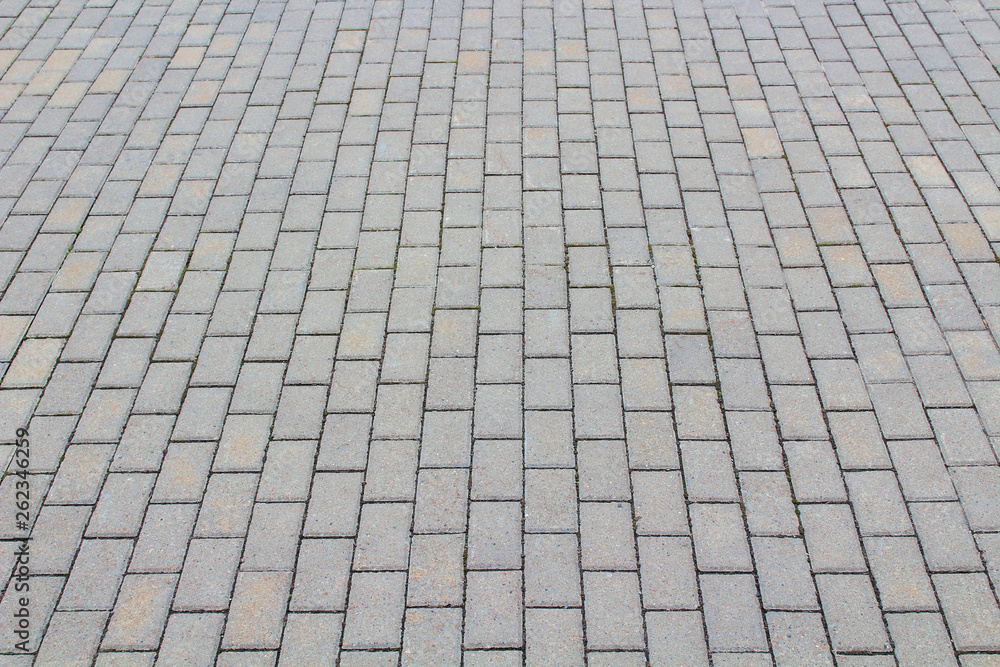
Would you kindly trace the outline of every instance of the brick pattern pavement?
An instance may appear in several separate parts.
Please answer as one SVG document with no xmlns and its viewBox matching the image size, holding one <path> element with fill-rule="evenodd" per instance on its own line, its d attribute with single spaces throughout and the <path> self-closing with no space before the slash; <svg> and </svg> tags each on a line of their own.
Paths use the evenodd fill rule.
<svg viewBox="0 0 1000 667">
<path fill-rule="evenodd" d="M 1000 3 L 969 0 L 530 1 L 1 0 L 0 45 L 0 439 L 31 423 L 33 656 L 14 651 L 12 585 L 0 602 L 0 665 L 97 665 L 584 666 L 1000 665 L 1000 351 L 1000 130 Z M 8 510 L 0 511 L 0 563 L 9 573 L 20 532 Z M 16 476 L 0 483 L 2 506 L 13 507 Z"/>
</svg>

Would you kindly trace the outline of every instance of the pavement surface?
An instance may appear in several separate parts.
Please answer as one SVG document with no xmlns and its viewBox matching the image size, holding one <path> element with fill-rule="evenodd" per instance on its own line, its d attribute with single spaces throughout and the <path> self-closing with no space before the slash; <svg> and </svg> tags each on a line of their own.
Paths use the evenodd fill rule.
<svg viewBox="0 0 1000 667">
<path fill-rule="evenodd" d="M 0 486 L 0 565 L 13 575 L 0 602 L 0 665 L 450 666 L 1000 666 L 1000 263 L 1000 3 L 993 1 L 526 1 L 1 0 L 0 5 L 0 438 L 8 472 Z"/>
</svg>

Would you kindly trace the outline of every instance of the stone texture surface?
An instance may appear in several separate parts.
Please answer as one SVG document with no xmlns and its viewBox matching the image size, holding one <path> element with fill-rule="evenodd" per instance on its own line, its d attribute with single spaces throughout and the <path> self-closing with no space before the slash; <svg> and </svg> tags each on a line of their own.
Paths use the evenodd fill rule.
<svg viewBox="0 0 1000 667">
<path fill-rule="evenodd" d="M 0 601 L 2 664 L 435 665 L 988 665 L 1000 652 L 1000 264 L 1000 4 L 995 0 L 174 0 L 0 0 L 0 456 L 13 474 L 26 463 L 13 449 L 18 427 L 30 430 L 26 479 L 8 474 L 0 485 L 0 562 L 11 572 L 19 539 L 33 535 L 32 628 L 26 655 L 14 645 L 15 582 L 6 582 Z M 29 520 L 20 526 L 13 509 L 27 486 Z"/>
</svg>

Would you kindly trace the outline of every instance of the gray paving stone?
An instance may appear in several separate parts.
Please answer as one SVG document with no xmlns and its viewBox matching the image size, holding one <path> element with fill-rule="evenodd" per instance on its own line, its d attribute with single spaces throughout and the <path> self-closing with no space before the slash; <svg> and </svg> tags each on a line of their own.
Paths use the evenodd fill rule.
<svg viewBox="0 0 1000 667">
<path fill-rule="evenodd" d="M 262 466 L 271 426 L 271 419 L 269 415 L 230 415 L 226 421 L 213 464 L 213 470 L 217 472 L 248 472 L 259 471 Z"/>
<path fill-rule="evenodd" d="M 740 489 L 745 509 L 747 524 L 751 535 L 784 536 L 795 536 L 799 534 L 799 526 L 787 479 L 781 473 L 743 472 L 739 477 Z"/>
<path fill-rule="evenodd" d="M 995 456 L 975 412 L 968 409 L 953 409 L 949 410 L 933 410 L 928 413 L 937 436 L 937 440 L 947 464 L 951 465 L 978 464 L 992 465 Z"/>
<path fill-rule="evenodd" d="M 321 470 L 361 470 L 365 468 L 368 452 L 368 442 L 372 420 L 371 415 L 359 414 L 333 414 L 326 418 L 316 460 L 316 469 Z"/>
<path fill-rule="evenodd" d="M 912 529 L 897 482 L 891 472 L 884 471 L 846 472 L 845 479 L 856 519 L 862 535 L 903 535 L 912 534 Z"/>
<path fill-rule="evenodd" d="M 938 574 L 933 576 L 934 585 L 939 597 L 946 620 L 950 629 L 953 641 L 957 650 L 985 650 L 998 644 L 996 626 L 993 622 L 998 612 L 993 597 L 988 595 L 988 582 L 984 574 L 978 573 L 970 574 Z"/>
<path fill-rule="evenodd" d="M 339 647 L 343 617 L 337 614 L 288 614 L 282 640 L 282 645 L 278 665 L 305 664 L 319 662 L 334 651 L 334 647 Z"/>
<path fill-rule="evenodd" d="M 242 541 L 237 539 L 192 540 L 187 554 L 172 608 L 177 611 L 224 610 L 228 608 L 242 548 Z"/>
<path fill-rule="evenodd" d="M 523 641 L 521 598 L 521 576 L 519 572 L 499 571 L 495 572 L 469 572 L 466 593 L 467 601 L 464 640 L 464 648 L 504 648 L 521 646 Z"/>
<path fill-rule="evenodd" d="M 639 538 L 638 544 L 642 582 L 643 605 L 645 609 L 695 609 L 698 605 L 697 585 L 691 541 L 687 538 Z"/>
<path fill-rule="evenodd" d="M 923 503 L 911 505 L 911 512 L 916 530 L 930 571 L 956 571 L 979 570 L 981 565 L 970 530 L 960 507 L 957 503 Z"/>
<path fill-rule="evenodd" d="M 188 314 L 176 314 L 168 317 L 154 354 L 154 360 L 194 360 L 197 356 L 206 328 L 210 324 L 207 316 Z"/>
<path fill-rule="evenodd" d="M 519 385 L 503 384 L 501 385 L 479 385 L 476 390 L 474 425 L 474 436 L 485 438 L 500 438 L 519 437 L 522 433 L 521 407 L 522 403 L 522 389 Z"/>
<path fill-rule="evenodd" d="M 961 659 L 963 665 L 969 665 L 973 666 L 986 665 L 988 666 L 993 659 L 993 656 L 989 654 L 965 654 Z"/>
<path fill-rule="evenodd" d="M 81 543 L 80 550 L 71 570 L 58 607 L 61 610 L 69 611 L 86 610 L 111 610 L 118 593 L 127 561 L 132 551 L 132 546 L 129 540 L 86 540 Z"/>
<path fill-rule="evenodd" d="M 678 437 L 682 439 L 724 439 L 724 428 L 722 415 L 719 406 L 717 392 L 713 387 L 701 386 L 674 386 L 673 391 L 673 396 Z"/>
<path fill-rule="evenodd" d="M 429 408 L 447 408 L 471 409 L 473 405 L 474 367 L 475 363 L 473 359 L 449 358 L 434 358 L 430 361 L 426 401 Z"/>
<path fill-rule="evenodd" d="M 86 537 L 133 537 L 138 535 L 147 503 L 153 488 L 154 474 L 119 473 L 121 474 L 108 474 L 88 525 Z"/>
<path fill-rule="evenodd" d="M 345 316 L 338 347 L 338 359 L 352 359 L 377 358 L 381 353 L 383 342 L 383 334 L 385 323 L 385 316 L 377 313 L 361 313 L 349 314 Z"/>
<path fill-rule="evenodd" d="M 579 605 L 581 601 L 581 583 L 578 560 L 578 547 L 576 535 L 537 535 L 527 534 L 524 538 L 525 603 L 530 606 L 572 606 Z"/>
<path fill-rule="evenodd" d="M 507 383 L 521 382 L 523 378 L 521 358 L 522 354 L 520 337 L 512 335 L 489 335 L 480 337 L 478 353 L 476 376 L 477 381 L 481 383 Z"/>
<path fill-rule="evenodd" d="M 273 437 L 286 439 L 305 438 L 315 439 L 320 436 L 323 419 L 323 407 L 327 392 L 325 387 L 315 386 L 285 386 L 281 393 L 272 433 Z"/>
<path fill-rule="evenodd" d="M 577 506 L 574 498 L 575 480 L 572 470 L 525 470 L 525 530 L 529 532 L 577 532 Z"/>
<path fill-rule="evenodd" d="M 309 501 L 303 532 L 303 536 L 332 537 L 343 537 L 356 535 L 362 484 L 362 475 L 353 473 L 321 473 L 314 477 L 312 494 Z"/>
<path fill-rule="evenodd" d="M 294 346 L 286 375 L 286 382 L 298 384 L 324 384 L 329 382 L 337 342 L 337 338 L 333 336 L 297 336 Z"/>
<path fill-rule="evenodd" d="M 457 663 L 461 658 L 461 645 L 462 611 L 458 609 L 412 609 L 407 611 L 403 643 L 403 664 L 421 665 L 431 663 L 446 664 Z"/>
<path fill-rule="evenodd" d="M 292 570 L 305 507 L 303 503 L 256 503 L 254 509 L 249 527 L 241 566 L 244 571 L 255 570 Z M 268 531 L 273 531 L 269 537 Z"/>
<path fill-rule="evenodd" d="M 919 402 L 915 387 L 911 384 L 895 384 L 873 385 L 868 388 L 884 436 L 888 439 L 914 439 L 930 437 L 931 431 Z"/>
<path fill-rule="evenodd" d="M 784 468 L 774 417 L 770 412 L 739 412 L 731 411 L 726 413 L 726 419 L 734 461 L 737 470 L 777 470 Z"/>
<path fill-rule="evenodd" d="M 619 441 L 603 442 L 580 442 L 577 447 L 579 476 L 579 495 L 581 500 L 629 500 L 628 475 L 624 443 Z"/>
<path fill-rule="evenodd" d="M 615 345 L 614 337 L 610 335 L 573 335 L 571 339 L 572 347 L 573 382 L 578 383 L 616 383 L 619 379 L 618 370 L 616 362 Z"/>
<path fill-rule="evenodd" d="M 423 400 L 423 385 L 393 385 L 383 384 L 379 386 L 376 402 L 373 430 L 373 436 L 381 438 L 404 438 L 411 439 L 418 438 L 420 434 L 420 413 Z"/>
<path fill-rule="evenodd" d="M 350 564 L 353 548 L 351 541 L 343 539 L 310 539 L 302 541 L 299 550 L 292 596 L 289 603 L 289 611 L 342 611 L 346 604 Z"/>
<path fill-rule="evenodd" d="M 38 414 L 78 414 L 83 410 L 89 390 L 97 376 L 98 369 L 95 364 L 58 364 L 55 369 L 48 385 L 37 408 Z"/>
<path fill-rule="evenodd" d="M 114 452 L 112 445 L 74 445 L 65 450 L 65 455 L 60 465 L 60 471 L 53 480 L 48 501 L 53 504 L 91 504 L 96 502 L 109 464 Z"/>
<path fill-rule="evenodd" d="M 738 572 L 749 571 L 753 569 L 746 532 L 738 506 L 730 504 L 694 504 L 689 507 L 692 531 L 699 570 L 705 572 Z"/>
<path fill-rule="evenodd" d="M 613 327 L 611 308 L 611 296 L 608 290 L 601 288 L 578 288 L 570 290 L 569 296 L 570 306 L 570 330 L 579 333 L 602 333 L 611 331 Z"/>
<path fill-rule="evenodd" d="M 343 641 L 344 648 L 353 649 L 390 648 L 398 647 L 401 642 L 406 573 L 388 572 L 361 572 L 352 575 L 351 596 L 349 600 L 344 628 Z"/>
<path fill-rule="evenodd" d="M 38 651 L 35 663 L 45 665 L 65 664 L 67 660 L 72 662 L 83 663 L 90 661 L 96 653 L 100 639 L 101 632 L 107 620 L 107 612 L 56 612 L 50 622 L 50 627 Z"/>
<path fill-rule="evenodd" d="M 892 443 L 890 449 L 904 497 L 908 500 L 951 500 L 956 498 L 953 485 L 946 471 L 940 451 L 933 441 L 898 441 Z"/>
<path fill-rule="evenodd" d="M 216 655 L 223 629 L 225 618 L 223 614 L 198 613 L 194 614 L 172 614 L 169 618 L 157 661 L 166 664 L 173 660 L 209 660 Z"/>
<path fill-rule="evenodd" d="M 252 506 L 251 502 L 256 492 L 258 476 L 254 474 L 213 474 L 209 480 L 195 532 L 198 537 L 237 537 L 245 535 L 250 521 Z"/>
<path fill-rule="evenodd" d="M 292 572 L 241 572 L 237 579 L 222 641 L 222 648 L 274 648 L 279 646 L 282 632 L 289 590 L 292 580 Z"/>
<path fill-rule="evenodd" d="M 378 363 L 374 361 L 349 361 L 343 360 L 336 363 L 333 373 L 327 410 L 331 412 L 373 412 L 375 403 L 377 378 L 378 374 Z"/>
<path fill-rule="evenodd" d="M 408 603 L 415 606 L 422 605 L 439 605 L 460 604 L 463 599 L 464 581 L 463 563 L 464 549 L 464 535 L 413 535 L 410 557 L 410 571 L 408 589 Z"/>
<path fill-rule="evenodd" d="M 472 413 L 464 412 L 425 412 L 423 435 L 421 446 L 421 466 L 428 467 L 468 466 L 471 458 L 472 440 Z"/>
<path fill-rule="evenodd" d="M 885 651 L 888 647 L 888 635 L 879 613 L 878 607 L 871 584 L 867 576 L 857 575 L 818 575 L 816 580 L 828 625 L 834 649 L 844 651 L 858 650 Z"/>
<path fill-rule="evenodd" d="M 150 365 L 138 394 L 132 407 L 133 413 L 154 413 L 158 412 L 173 413 L 179 412 L 182 402 L 182 397 L 192 371 L 189 363 L 158 363 Z"/>
<path fill-rule="evenodd" d="M 957 665 L 952 649 L 952 645 L 941 616 L 937 614 L 893 614 L 886 617 L 895 647 L 895 653 L 900 662 L 904 664 L 930 660 L 942 665 Z"/>
<path fill-rule="evenodd" d="M 528 609 L 526 613 L 525 623 L 526 629 L 526 649 L 525 664 L 543 664 L 551 660 L 558 660 L 560 664 L 573 665 L 584 665 L 582 614 L 578 609 L 557 610 L 553 609 Z"/>
<path fill-rule="evenodd" d="M 33 530 L 33 537 L 41 547 L 37 558 L 34 563 L 33 571 L 39 574 L 68 574 L 80 543 L 90 512 L 88 507 L 69 507 L 49 506 L 42 508 Z"/>
<path fill-rule="evenodd" d="M 587 649 L 592 650 L 608 650 L 635 649 L 643 647 L 639 585 L 635 573 L 589 572 L 584 574 L 584 614 L 588 629 L 587 638 Z"/>
<path fill-rule="evenodd" d="M 748 298 L 756 329 L 759 334 L 798 334 L 798 328 L 788 294 L 784 290 L 776 289 L 758 289 L 748 289 Z"/>
<path fill-rule="evenodd" d="M 377 441 L 372 443 L 369 452 L 369 463 L 365 481 L 364 500 L 369 501 L 395 501 L 412 500 L 415 493 L 418 443 L 406 441 Z"/>
<path fill-rule="evenodd" d="M 699 578 L 705 612 L 705 621 L 708 633 L 709 648 L 715 651 L 735 651 L 762 650 L 766 644 L 763 621 L 753 579 L 750 575 L 718 575 L 704 575 Z"/>
<path fill-rule="evenodd" d="M 636 566 L 636 555 L 633 537 L 627 527 L 631 522 L 628 518 L 632 508 L 626 503 L 580 503 L 581 566 L 585 570 L 634 570 Z"/>
<path fill-rule="evenodd" d="M 699 383 L 715 383 L 715 376 L 710 349 L 706 338 L 699 336 L 668 335 L 666 339 L 667 359 L 671 382 L 680 384 Z"/>
<path fill-rule="evenodd" d="M 281 391 L 282 379 L 285 368 L 284 364 L 264 363 L 247 363 L 242 366 L 230 404 L 230 410 L 235 413 L 273 413 L 277 406 L 278 397 Z"/>
<path fill-rule="evenodd" d="M 771 393 L 777 414 L 779 426 L 782 436 L 787 439 L 806 440 L 825 440 L 828 436 L 826 426 L 823 422 L 819 399 L 813 387 L 771 386 Z"/>
<path fill-rule="evenodd" d="M 718 364 L 719 377 L 722 389 L 723 405 L 728 410 L 741 410 L 766 409 L 770 407 L 767 395 L 763 372 L 759 361 L 747 359 L 719 359 Z"/>
<path fill-rule="evenodd" d="M 128 412 L 135 398 L 135 390 L 95 390 L 91 395 L 77 425 L 77 429 L 73 439 L 78 442 L 101 442 L 114 441 L 119 439 L 125 426 Z"/>
<path fill-rule="evenodd" d="M 381 651 L 377 652 L 363 651 L 340 651 L 340 658 L 341 664 L 356 667 L 398 667 L 399 663 L 399 656 L 398 652 L 392 651 Z"/>
<path fill-rule="evenodd" d="M 969 380 L 996 380 L 998 375 L 997 352 L 994 341 L 984 332 L 950 332 L 947 338 L 964 377 Z"/>
<path fill-rule="evenodd" d="M 869 469 L 890 467 L 890 458 L 873 413 L 869 412 L 828 412 L 827 416 L 840 464 L 845 469 Z"/>
<path fill-rule="evenodd" d="M 713 339 L 716 355 L 720 357 L 751 358 L 759 356 L 757 342 L 755 338 L 749 312 L 744 311 L 722 311 L 710 310 L 708 314 L 709 326 Z M 738 307 L 746 307 L 741 303 Z"/>
<path fill-rule="evenodd" d="M 408 555 L 408 535 L 411 522 L 412 507 L 407 503 L 395 503 L 375 504 L 367 503 L 362 506 L 353 566 L 354 570 L 372 570 L 376 571 L 405 569 Z"/>
<path fill-rule="evenodd" d="M 861 410 L 870 407 L 871 403 L 867 396 L 860 370 L 857 364 L 847 360 L 816 360 L 812 365 L 817 384 L 824 407 L 828 410 L 845 409 Z"/>
<path fill-rule="evenodd" d="M 731 457 L 724 443 L 714 442 L 681 441 L 681 451 L 688 497 L 693 501 L 719 501 L 736 500 L 737 494 L 736 481 L 729 463 Z"/>
<path fill-rule="evenodd" d="M 153 505 L 147 510 L 138 539 L 135 544 L 129 566 L 129 572 L 180 572 L 196 518 L 196 505 L 173 504 L 171 505 Z"/>
<path fill-rule="evenodd" d="M 952 359 L 942 356 L 915 356 L 910 358 L 908 362 L 923 403 L 928 407 L 959 407 L 969 405 L 970 399 L 958 372 L 957 367 Z"/>
<path fill-rule="evenodd" d="M 794 664 L 813 665 L 828 665 L 833 663 L 830 649 L 820 614 L 804 612 L 768 612 L 767 617 L 768 630 L 773 643 L 775 663 L 781 667 Z"/>
<path fill-rule="evenodd" d="M 649 639 L 650 662 L 655 661 L 659 664 L 684 663 L 700 666 L 709 665 L 708 652 L 703 628 L 702 613 L 695 611 L 679 612 L 648 612 L 645 617 Z"/>
<path fill-rule="evenodd" d="M 573 389 L 574 408 L 573 416 L 575 430 L 577 438 L 622 438 L 625 434 L 620 391 L 616 385 L 604 384 L 595 385 L 575 385 Z"/>
<path fill-rule="evenodd" d="M 524 313 L 525 325 L 525 355 L 530 356 L 569 356 L 568 313 L 564 310 L 529 310 Z"/>
<path fill-rule="evenodd" d="M 922 558 L 917 542 L 911 538 L 886 538 L 865 538 L 865 545 L 874 578 L 880 592 L 881 605 L 885 611 L 935 611 L 937 607 L 929 577 L 925 572 Z"/>
<path fill-rule="evenodd" d="M 984 531 L 991 530 L 996 526 L 1000 507 L 999 489 L 996 484 L 996 479 L 1000 469 L 994 466 L 985 466 L 981 467 L 965 467 L 953 468 L 951 472 L 954 483 L 971 528 L 975 531 Z"/>
<path fill-rule="evenodd" d="M 982 554 L 983 559 L 987 567 L 987 571 L 991 581 L 996 581 L 997 575 L 997 540 L 992 534 L 980 534 L 977 538 L 976 542 Z"/>
<path fill-rule="evenodd" d="M 476 441 L 473 452 L 472 475 L 470 495 L 473 500 L 520 500 L 523 496 L 523 449 L 519 442 L 513 441 Z"/>
<path fill-rule="evenodd" d="M 461 469 L 447 469 L 437 470 L 430 469 L 419 472 L 417 486 L 417 500 L 414 517 L 413 529 L 414 533 L 435 533 L 464 532 L 467 526 L 468 484 L 468 471 Z"/>
<path fill-rule="evenodd" d="M 798 314 L 798 319 L 805 348 L 808 356 L 815 358 L 848 358 L 852 355 L 843 320 L 838 313 L 828 312 L 806 312 Z"/>
<path fill-rule="evenodd" d="M 231 393 L 229 389 L 221 388 L 197 388 L 191 390 L 187 393 L 172 435 L 175 440 L 212 440 L 218 438 L 222 430 L 224 417 L 230 401 Z"/>
<path fill-rule="evenodd" d="M 995 383 L 981 382 L 969 383 L 969 389 L 982 421 L 985 429 L 990 436 L 995 436 L 1000 430 L 1000 406 L 998 406 L 992 391 Z"/>
<path fill-rule="evenodd" d="M 467 563 L 468 569 L 518 569 L 521 565 L 521 508 L 519 503 L 473 502 L 470 506 Z"/>
<path fill-rule="evenodd" d="M 811 504 L 800 506 L 800 516 L 811 562 L 811 566 L 814 572 L 863 572 L 867 569 L 855 525 L 849 507 L 844 504 Z"/>
</svg>

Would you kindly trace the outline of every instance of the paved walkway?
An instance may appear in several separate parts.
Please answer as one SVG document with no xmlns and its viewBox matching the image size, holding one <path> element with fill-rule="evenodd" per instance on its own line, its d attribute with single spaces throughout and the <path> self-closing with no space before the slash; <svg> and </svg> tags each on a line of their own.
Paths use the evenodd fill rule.
<svg viewBox="0 0 1000 667">
<path fill-rule="evenodd" d="M 1000 351 L 1000 75 L 1000 5 L 993 0 L 831 1 L 436 1 L 1 0 L 0 45 L 0 436 L 6 461 L 19 428 L 30 431 L 0 488 L 0 562 L 9 573 L 31 524 L 29 593 L 13 578 L 0 603 L 0 666 L 97 665 L 581 666 L 1000 666 Z M 24 487 L 31 493 L 26 516 L 15 514 Z M 30 613 L 21 638 L 14 614 Z"/>
</svg>

